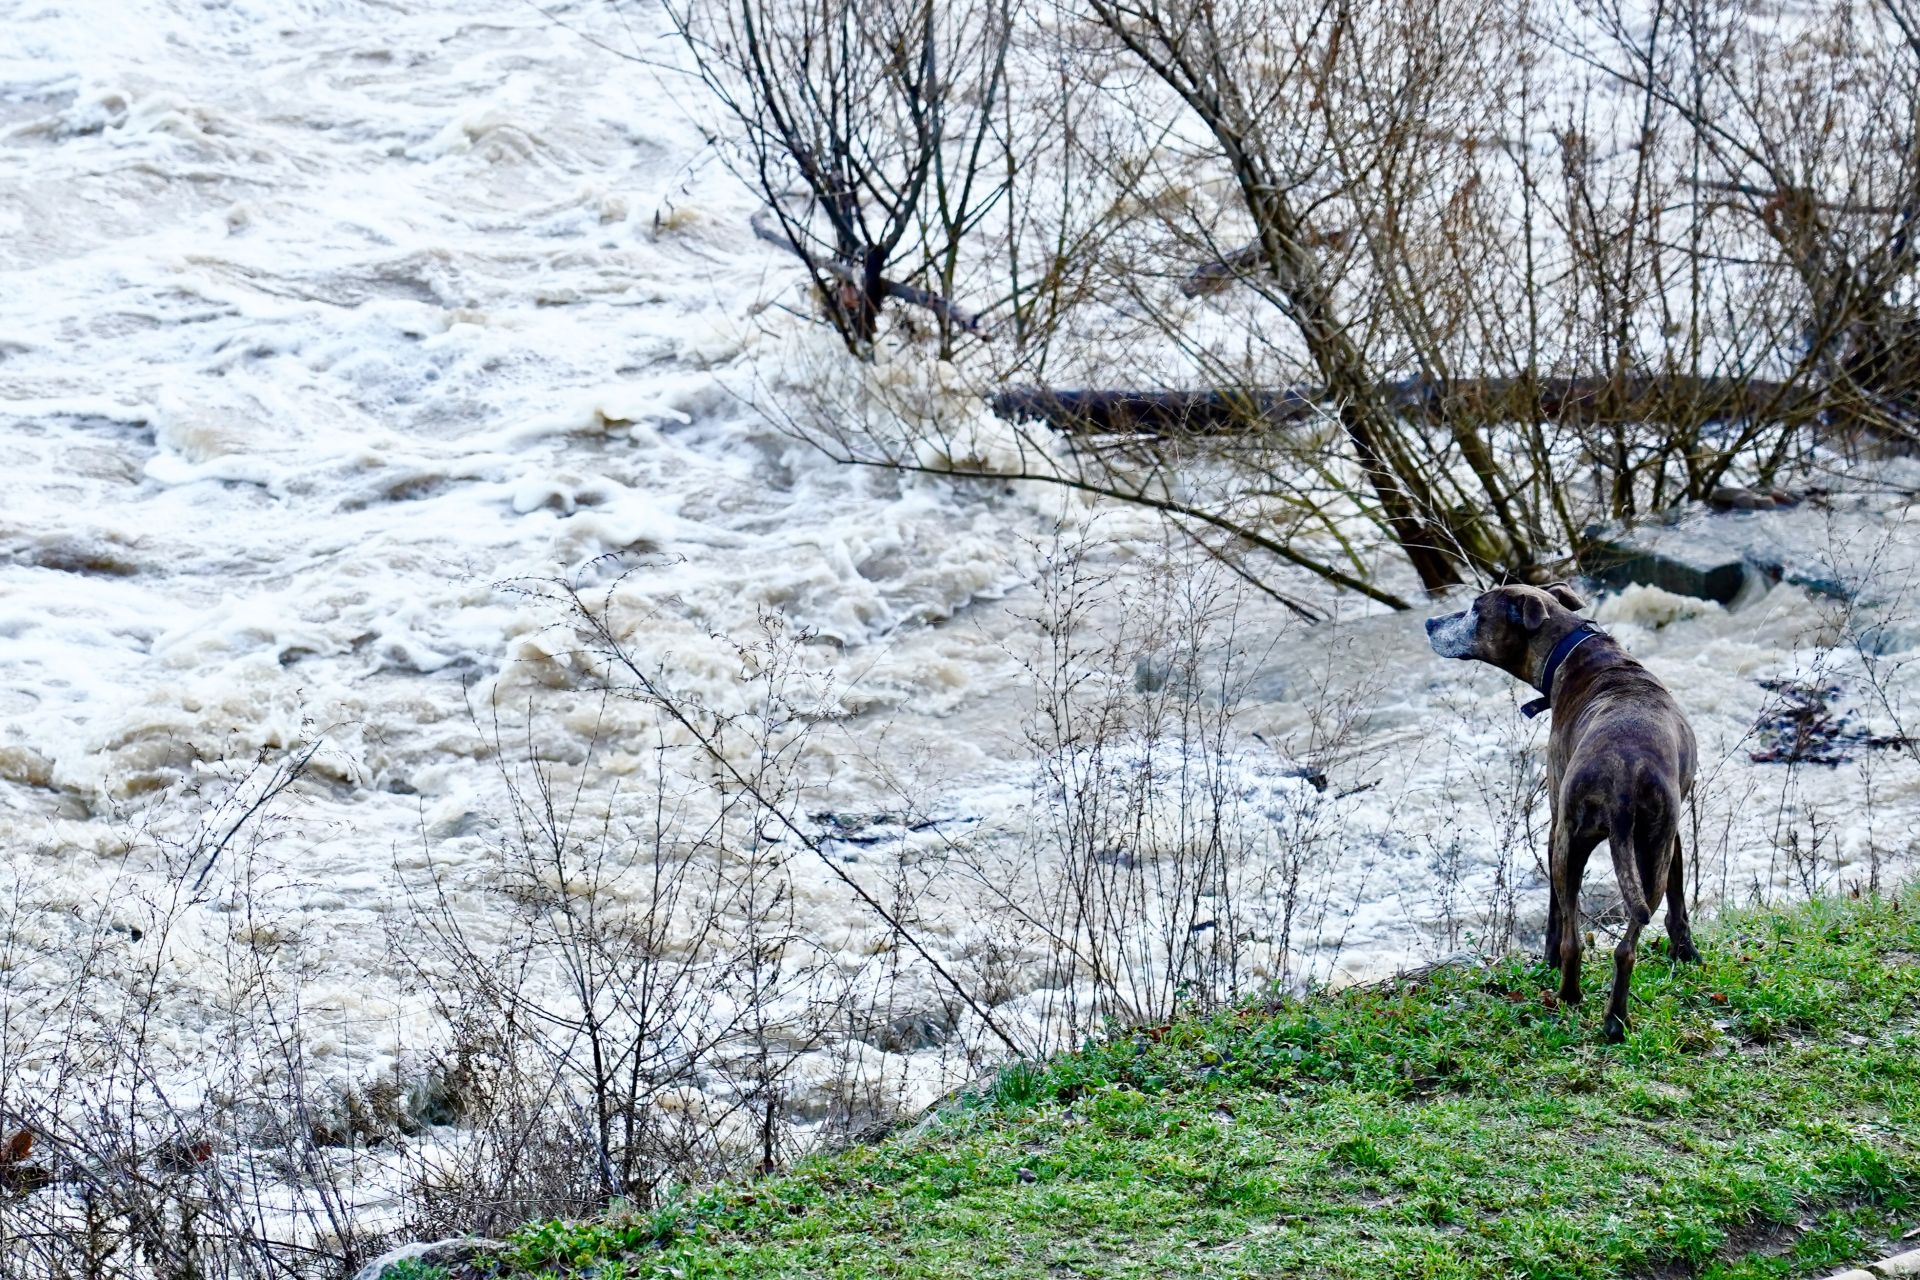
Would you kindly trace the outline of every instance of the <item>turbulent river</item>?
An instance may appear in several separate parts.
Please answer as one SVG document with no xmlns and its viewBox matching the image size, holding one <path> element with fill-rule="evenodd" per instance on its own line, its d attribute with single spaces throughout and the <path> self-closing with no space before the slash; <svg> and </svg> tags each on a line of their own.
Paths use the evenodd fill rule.
<svg viewBox="0 0 1920 1280">
<path fill-rule="evenodd" d="M 470 0 L 413 5 L 294 0 L 15 3 L 0 32 L 0 889 L 9 906 L 1 973 L 15 1063 L 52 1070 L 34 1015 L 106 946 L 137 953 L 159 902 L 171 914 L 159 1013 L 182 1072 L 213 1045 L 237 896 L 269 901 L 273 953 L 295 969 L 315 1061 L 349 1079 L 392 1069 L 439 1030 L 400 957 L 408 878 L 431 863 L 477 935 L 508 919 L 494 889 L 504 802 L 492 716 L 533 708 L 539 755 L 578 768 L 594 749 L 616 773 L 647 750 L 574 679 L 539 581 L 621 582 L 621 642 L 680 696 L 716 709 L 751 706 L 754 672 L 740 650 L 780 618 L 818 699 L 792 811 L 827 855 L 792 861 L 794 930 L 856 967 L 878 924 L 849 882 L 880 892 L 900 866 L 920 867 L 915 933 L 932 956 L 979 976 L 1003 894 L 1043 893 L 1064 778 L 1150 780 L 1140 811 L 1178 834 L 1200 740 L 1119 743 L 1094 774 L 1079 768 L 1089 746 L 1049 736 L 1048 661 L 1073 610 L 1121 698 L 1165 695 L 1202 709 L 1209 804 L 1271 830 L 1240 862 L 1253 977 L 1343 981 L 1537 931 L 1544 908 L 1538 741 L 1505 678 L 1435 659 L 1411 617 L 1288 582 L 1335 616 L 1311 627 L 1216 571 L 1199 599 L 1167 584 L 1198 562 L 1151 519 L 1034 487 L 967 486 L 839 466 L 770 424 L 765 405 L 797 385 L 817 355 L 791 265 L 749 232 L 753 203 L 702 140 L 661 33 L 602 6 Z M 1789 580 L 1732 610 L 1638 587 L 1600 602 L 1597 616 L 1674 688 L 1703 741 L 1697 876 L 1708 904 L 1901 882 L 1915 867 L 1920 775 L 1911 752 L 1854 741 L 1914 731 L 1920 646 L 1911 464 L 1834 461 L 1829 498 L 1772 513 L 1689 517 L 1680 535 L 1765 549 Z M 1783 681 L 1815 687 L 1844 725 L 1831 764 L 1763 762 L 1783 714 Z M 216 847 L 258 771 L 318 742 L 308 774 L 280 797 L 272 829 Z M 998 956 L 993 999 L 1018 1023 L 1053 978 L 1016 948 Z M 928 1034 L 890 1038 L 909 1102 L 952 1083 Z M 1198 636 L 1211 693 L 1171 691 L 1159 657 Z"/>
</svg>

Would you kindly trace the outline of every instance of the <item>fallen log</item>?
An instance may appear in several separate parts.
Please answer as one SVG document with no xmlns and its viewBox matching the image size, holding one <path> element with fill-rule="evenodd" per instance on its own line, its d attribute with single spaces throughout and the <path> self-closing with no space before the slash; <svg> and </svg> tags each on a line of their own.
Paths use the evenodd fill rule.
<svg viewBox="0 0 1920 1280">
<path fill-rule="evenodd" d="M 1377 384 L 1372 393 L 1391 410 L 1432 421 L 1514 422 L 1536 420 L 1584 426 L 1653 421 L 1722 422 L 1766 417 L 1780 420 L 1811 419 L 1823 405 L 1813 391 L 1769 380 L 1647 376 L 1622 379 L 1572 378 L 1477 378 L 1443 382 L 1414 377 Z M 1313 387 L 1256 387 L 1203 390 L 1145 390 L 1012 387 L 993 395 L 989 404 L 997 416 L 1010 421 L 1039 421 L 1064 432 L 1098 434 L 1231 434 L 1291 425 L 1338 409 Z"/>
<path fill-rule="evenodd" d="M 1316 405 L 1306 393 L 1292 389 L 1233 391 L 1158 391 L 1072 390 L 1045 388 L 1011 388 L 992 397 L 990 404 L 995 415 L 1012 422 L 1040 421 L 1059 430 L 1084 434 L 1217 435 L 1282 426 L 1302 421 L 1316 414 Z"/>
</svg>

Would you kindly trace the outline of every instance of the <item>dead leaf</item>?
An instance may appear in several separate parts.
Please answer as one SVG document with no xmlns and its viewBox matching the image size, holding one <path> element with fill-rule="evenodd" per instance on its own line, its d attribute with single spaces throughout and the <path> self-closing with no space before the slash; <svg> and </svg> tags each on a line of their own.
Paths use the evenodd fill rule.
<svg viewBox="0 0 1920 1280">
<path fill-rule="evenodd" d="M 14 1134 L 0 1151 L 0 1164 L 9 1164 L 21 1162 L 30 1157 L 33 1145 L 33 1136 L 31 1131 L 23 1129 Z"/>
</svg>

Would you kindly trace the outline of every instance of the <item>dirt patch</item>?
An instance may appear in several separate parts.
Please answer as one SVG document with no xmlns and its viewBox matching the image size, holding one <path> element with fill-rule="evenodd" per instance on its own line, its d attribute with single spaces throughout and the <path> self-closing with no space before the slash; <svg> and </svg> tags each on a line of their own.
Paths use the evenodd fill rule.
<svg viewBox="0 0 1920 1280">
<path fill-rule="evenodd" d="M 1789 1253 L 1801 1237 L 1819 1225 L 1819 1215 L 1850 1212 L 1866 1205 L 1868 1201 L 1859 1197 L 1848 1197 L 1820 1207 L 1819 1214 L 1807 1214 L 1792 1222 L 1751 1219 L 1728 1228 L 1725 1240 L 1705 1266 L 1697 1266 L 1682 1260 L 1667 1260 L 1631 1273 L 1632 1280 L 1686 1280 L 1701 1273 L 1714 1263 L 1730 1264 L 1749 1259 L 1775 1258 Z M 1875 1259 L 1887 1250 L 1871 1251 L 1868 1256 Z M 1895 1242 L 1889 1237 L 1889 1246 Z"/>
</svg>

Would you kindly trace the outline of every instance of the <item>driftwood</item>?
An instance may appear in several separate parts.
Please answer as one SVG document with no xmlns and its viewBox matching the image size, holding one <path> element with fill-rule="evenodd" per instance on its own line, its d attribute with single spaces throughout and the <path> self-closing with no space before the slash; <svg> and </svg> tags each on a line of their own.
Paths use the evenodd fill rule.
<svg viewBox="0 0 1920 1280">
<path fill-rule="evenodd" d="M 1254 242 L 1218 259 L 1198 267 L 1187 276 L 1179 288 L 1182 295 L 1190 298 L 1220 292 L 1242 276 L 1255 269 L 1263 259 L 1262 245 Z"/>
<path fill-rule="evenodd" d="M 1180 287 L 1182 295 L 1189 298 L 1218 293 L 1260 268 L 1266 257 L 1266 248 L 1256 241 L 1196 268 L 1184 279 Z M 1302 240 L 1308 247 L 1344 250 L 1350 242 L 1351 234 L 1346 228 L 1329 231 L 1307 231 L 1302 234 Z"/>
<path fill-rule="evenodd" d="M 1169 391 L 1147 392 L 1013 388 L 993 396 L 989 404 L 996 415 L 1008 421 L 1041 421 L 1061 430 L 1095 434 L 1222 434 L 1260 430 L 1295 423 L 1313 416 L 1317 407 L 1308 393 L 1288 388 L 1241 391 Z"/>
<path fill-rule="evenodd" d="M 920 287 L 880 277 L 871 291 L 876 308 L 879 299 L 890 298 L 931 311 L 949 324 L 984 338 L 991 337 L 979 316 L 960 307 L 941 295 Z M 845 287 L 861 290 L 869 289 L 864 270 L 860 265 L 835 259 L 822 261 L 784 233 L 766 225 L 764 209 L 749 220 L 756 237 L 783 249 L 799 258 L 818 280 L 837 280 Z"/>
<path fill-rule="evenodd" d="M 1811 390 L 1772 381 L 1674 376 L 1615 379 L 1555 378 L 1542 379 L 1484 378 L 1441 383 L 1425 379 L 1406 379 L 1377 385 L 1375 395 L 1390 411 L 1436 421 L 1464 418 L 1477 422 L 1543 420 L 1583 424 L 1683 420 L 1706 422 L 1770 417 L 1785 420 L 1811 417 L 1822 405 Z M 1041 421 L 1061 431 L 1092 434 L 1217 435 L 1258 431 L 1289 425 L 1337 410 L 1313 387 L 1292 387 L 1189 391 L 1141 391 L 1023 387 L 1004 390 L 989 401 L 995 414 L 1008 421 Z"/>
</svg>

